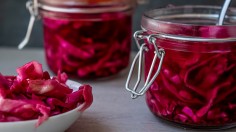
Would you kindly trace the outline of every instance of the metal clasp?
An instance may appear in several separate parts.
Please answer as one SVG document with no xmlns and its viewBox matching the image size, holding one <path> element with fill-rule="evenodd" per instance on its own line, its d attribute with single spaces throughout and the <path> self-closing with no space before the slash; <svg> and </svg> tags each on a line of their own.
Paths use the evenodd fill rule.
<svg viewBox="0 0 236 132">
<path fill-rule="evenodd" d="M 38 0 L 30 0 L 26 2 L 26 7 L 29 11 L 31 16 L 29 22 L 27 31 L 25 36 L 22 42 L 18 45 L 18 49 L 22 49 L 26 46 L 29 41 L 32 31 L 36 18 L 38 18 L 39 14 L 38 9 L 39 5 Z"/>
<path fill-rule="evenodd" d="M 162 65 L 165 54 L 165 52 L 163 48 L 159 49 L 156 43 L 157 36 L 155 35 L 146 35 L 145 31 L 138 31 L 134 33 L 134 38 L 136 42 L 136 43 L 140 50 L 139 51 L 135 57 L 131 65 L 130 71 L 126 82 L 126 91 L 127 89 L 130 93 L 131 91 L 131 98 L 135 99 L 136 98 L 139 96 L 141 96 L 145 93 L 155 80 L 158 75 L 159 75 Z M 154 53 L 154 57 L 151 66 L 144 84 L 144 86 L 140 86 L 140 84 L 142 76 L 142 68 L 144 57 L 144 52 L 149 52 L 149 50 L 145 43 L 141 44 L 141 47 L 140 45 L 140 41 L 146 39 L 148 39 L 147 40 L 149 44 L 153 44 L 155 50 Z M 134 71 L 136 63 L 138 63 L 138 72 L 137 79 L 135 84 L 131 89 L 130 84 L 132 76 L 134 73 Z M 156 63 L 157 62 L 157 58 L 159 58 L 160 59 L 159 64 L 157 71 L 153 71 Z M 155 73 L 155 74 L 152 73 L 156 72 Z"/>
</svg>

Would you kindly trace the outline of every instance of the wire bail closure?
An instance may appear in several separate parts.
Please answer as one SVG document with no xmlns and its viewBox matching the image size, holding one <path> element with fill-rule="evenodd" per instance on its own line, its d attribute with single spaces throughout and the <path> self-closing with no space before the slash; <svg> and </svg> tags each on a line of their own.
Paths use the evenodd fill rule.
<svg viewBox="0 0 236 132">
<path fill-rule="evenodd" d="M 143 31 L 141 30 L 134 33 L 134 38 L 136 42 L 136 43 L 140 50 L 139 51 L 135 57 L 132 63 L 128 77 L 126 83 L 126 90 L 130 92 L 131 92 L 131 98 L 135 99 L 136 98 L 145 94 L 145 93 L 155 80 L 158 75 L 159 75 L 162 65 L 165 54 L 165 52 L 163 48 L 159 49 L 156 44 L 156 39 L 158 38 L 154 35 L 145 35 L 145 31 Z M 148 75 L 143 87 L 142 85 L 140 89 L 140 85 L 142 74 L 142 66 L 144 58 L 144 52 L 149 52 L 149 50 L 144 42 L 140 47 L 140 41 L 146 39 L 148 40 L 148 43 L 153 44 L 155 50 L 154 52 L 154 56 Z M 130 87 L 130 83 L 133 73 L 134 75 L 134 69 L 137 62 L 138 64 L 138 76 L 135 85 L 132 87 Z M 154 69 L 154 67 L 157 61 L 157 57 L 158 58 L 160 59 L 159 64 L 157 71 L 153 71 Z M 155 73 L 155 74 L 152 73 L 156 72 Z M 137 90 L 139 89 L 139 91 Z"/>
<path fill-rule="evenodd" d="M 162 65 L 165 54 L 165 53 L 164 49 L 160 48 L 160 50 L 157 46 L 156 40 L 160 38 L 173 40 L 182 41 L 201 42 L 212 42 L 216 43 L 229 42 L 236 42 L 236 38 L 209 38 L 195 37 L 183 36 L 167 34 L 154 34 L 148 35 L 147 31 L 142 30 L 134 33 L 134 38 L 137 45 L 140 50 L 139 51 L 135 57 L 131 65 L 127 80 L 125 86 L 127 91 L 131 92 L 131 98 L 135 99 L 136 98 L 143 95 L 148 89 L 155 80 L 158 75 L 159 75 Z M 142 74 L 142 66 L 144 58 L 144 52 L 149 52 L 149 50 L 146 45 L 146 43 L 140 44 L 141 39 L 142 40 L 147 40 L 150 45 L 151 43 L 154 47 L 154 57 L 144 85 L 138 92 L 138 88 L 140 87 L 140 85 Z M 137 62 L 138 64 L 138 76 L 135 84 L 131 89 L 130 84 L 131 80 L 133 73 L 134 75 L 134 69 Z M 156 62 L 158 57 L 160 59 L 159 64 L 157 71 L 153 71 Z M 156 72 L 155 73 L 155 74 L 152 73 Z"/>
<path fill-rule="evenodd" d="M 153 34 L 149 35 L 146 31 L 142 30 L 134 33 L 134 38 L 137 45 L 140 50 L 139 51 L 135 57 L 132 63 L 125 86 L 127 91 L 131 92 L 131 96 L 133 99 L 138 98 L 136 97 L 141 96 L 145 93 L 155 80 L 158 75 L 159 75 L 162 65 L 165 54 L 165 52 L 163 48 L 159 49 L 157 46 L 156 40 L 160 38 L 162 38 L 181 41 L 202 42 L 213 42 L 217 43 L 226 42 L 235 42 L 236 38 L 209 38 L 195 37 L 183 36 L 167 34 Z M 148 44 L 152 44 L 153 45 L 155 50 L 154 53 L 154 57 L 144 84 L 144 86 L 142 86 L 139 90 L 142 74 L 142 66 L 144 58 L 144 52 L 149 52 L 149 50 L 145 43 L 141 44 L 141 47 L 140 45 L 140 41 L 144 39 L 148 41 Z M 219 15 L 218 21 L 217 25 L 223 25 L 225 16 L 229 6 L 231 2 L 231 0 L 225 0 L 224 4 Z M 131 89 L 130 87 L 130 83 L 133 73 L 134 75 L 134 69 L 137 62 L 138 64 L 138 76 L 135 84 Z M 154 68 L 157 61 L 157 57 L 158 58 L 160 59 L 159 64 L 157 71 L 153 71 Z M 148 1 L 146 0 L 137 0 L 140 1 Z M 155 73 L 155 74 L 152 73 L 156 72 Z"/>
<path fill-rule="evenodd" d="M 39 5 L 38 0 L 30 0 L 26 2 L 26 8 L 29 10 L 30 14 L 30 18 L 26 34 L 24 38 L 20 44 L 18 45 L 18 49 L 22 49 L 28 44 L 33 28 L 36 18 L 38 18 L 39 14 L 38 9 Z"/>
</svg>

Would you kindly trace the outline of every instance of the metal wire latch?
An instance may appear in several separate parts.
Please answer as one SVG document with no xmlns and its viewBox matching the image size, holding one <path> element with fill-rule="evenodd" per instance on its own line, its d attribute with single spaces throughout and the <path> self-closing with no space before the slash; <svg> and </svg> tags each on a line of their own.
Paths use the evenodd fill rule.
<svg viewBox="0 0 236 132">
<path fill-rule="evenodd" d="M 236 38 L 209 38 L 195 37 L 183 36 L 167 34 L 153 34 L 149 35 L 144 31 L 138 31 L 134 33 L 134 38 L 139 49 L 140 49 L 136 56 L 135 57 L 131 66 L 125 86 L 128 91 L 131 92 L 131 96 L 133 99 L 138 98 L 136 97 L 141 96 L 145 93 L 155 80 L 158 75 L 159 75 L 162 65 L 165 54 L 165 53 L 164 49 L 160 48 L 158 48 L 157 39 L 161 39 L 159 38 L 165 39 L 181 41 L 200 42 L 212 42 L 216 43 L 229 42 L 235 42 Z M 144 58 L 144 52 L 150 52 L 147 46 L 147 44 L 152 44 L 154 47 L 154 57 L 144 85 L 140 89 L 140 85 L 142 74 L 142 66 Z M 131 82 L 132 75 L 134 74 L 134 69 L 137 62 L 138 64 L 138 72 L 137 79 L 135 85 L 131 88 L 130 84 Z M 157 58 L 161 59 L 160 60 L 159 65 L 157 71 L 154 71 L 154 67 L 157 61 Z M 141 39 L 142 40 L 146 40 L 148 42 L 146 43 L 140 44 Z M 155 73 L 155 74 L 152 73 L 156 72 Z"/>
<path fill-rule="evenodd" d="M 26 7 L 29 11 L 31 16 L 29 22 L 27 31 L 25 36 L 22 42 L 18 45 L 18 49 L 21 49 L 25 47 L 29 41 L 31 34 L 34 24 L 35 21 L 38 16 L 39 12 L 38 11 L 38 4 L 39 6 L 38 0 L 29 0 L 28 2 L 27 0 Z"/>
<path fill-rule="evenodd" d="M 131 91 L 131 98 L 135 99 L 136 98 L 139 96 L 141 96 L 145 93 L 155 80 L 158 75 L 159 75 L 162 65 L 165 54 L 165 52 L 163 48 L 159 49 L 156 43 L 157 36 L 153 35 L 145 35 L 145 31 L 138 31 L 134 33 L 134 38 L 136 42 L 136 43 L 140 50 L 139 51 L 135 57 L 131 66 L 126 83 L 126 91 L 127 89 L 130 93 Z M 149 50 L 147 46 L 146 47 L 146 43 L 140 44 L 140 41 L 145 39 L 149 42 L 148 43 L 153 45 L 155 50 L 154 51 L 154 57 L 151 66 L 144 84 L 144 86 L 140 86 L 141 79 L 142 75 L 142 66 L 144 58 L 144 52 L 149 52 Z M 136 82 L 134 86 L 130 88 L 130 84 L 132 76 L 134 73 L 134 71 L 136 63 L 138 63 L 138 74 Z M 159 65 L 157 71 L 154 71 L 154 67 L 157 61 L 157 58 L 161 59 L 160 60 Z M 153 74 L 154 73 L 156 74 Z"/>
</svg>

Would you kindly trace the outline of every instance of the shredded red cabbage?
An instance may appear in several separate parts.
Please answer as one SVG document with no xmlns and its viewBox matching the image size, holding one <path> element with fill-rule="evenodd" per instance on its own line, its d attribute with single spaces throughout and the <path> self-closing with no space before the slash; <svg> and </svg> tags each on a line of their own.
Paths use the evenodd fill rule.
<svg viewBox="0 0 236 132">
<path fill-rule="evenodd" d="M 147 92 L 146 99 L 148 106 L 153 113 L 158 116 L 168 120 L 189 125 L 210 126 L 222 126 L 226 124 L 235 123 L 236 121 L 236 82 L 235 84 L 236 76 L 236 52 L 234 43 L 217 44 L 204 42 L 202 43 L 190 43 L 185 45 L 186 47 L 180 47 L 182 43 L 175 42 L 179 49 L 182 48 L 182 51 L 173 49 L 167 46 L 172 44 L 170 41 L 164 40 L 160 40 L 158 44 L 164 47 L 168 47 L 165 51 L 166 53 L 160 74 Z M 199 29 L 199 34 L 203 37 L 226 37 L 230 36 L 229 32 L 222 32 L 226 31 L 220 28 L 218 29 L 203 27 Z M 146 53 L 145 70 L 147 75 L 151 65 L 153 57 L 153 46 L 148 44 L 150 51 Z M 158 69 L 158 62 L 155 66 L 154 71 Z M 195 51 L 188 47 L 195 46 Z M 214 50 L 218 48 L 218 51 Z"/>
<path fill-rule="evenodd" d="M 91 105 L 93 100 L 92 91 L 91 87 L 88 85 L 83 85 L 79 87 L 77 91 L 74 91 L 65 84 L 68 78 L 65 73 L 60 73 L 56 76 L 51 79 L 49 74 L 47 71 L 43 71 L 41 64 L 36 61 L 32 61 L 20 67 L 16 70 L 18 74 L 17 76 L 4 76 L 0 73 L 0 121 L 3 122 L 21 121 L 34 119 L 38 119 L 36 126 L 38 126 L 48 119 L 51 116 L 63 113 L 73 109 L 81 105 L 85 105 L 79 111 L 83 111 Z"/>
<path fill-rule="evenodd" d="M 60 70 L 70 75 L 76 76 L 80 78 L 90 78 L 103 77 L 111 75 L 117 73 L 123 69 L 128 66 L 130 53 L 131 43 L 131 15 L 128 13 L 116 12 L 111 13 L 99 13 L 91 15 L 75 14 L 72 16 L 68 15 L 69 19 L 64 19 L 47 17 L 47 14 L 43 17 L 45 49 L 47 62 L 52 71 L 56 72 Z"/>
</svg>

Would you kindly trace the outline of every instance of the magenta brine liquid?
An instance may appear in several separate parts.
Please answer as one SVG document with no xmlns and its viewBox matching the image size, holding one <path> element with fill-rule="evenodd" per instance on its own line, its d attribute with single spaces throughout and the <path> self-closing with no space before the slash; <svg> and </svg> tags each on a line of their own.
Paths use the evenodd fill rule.
<svg viewBox="0 0 236 132">
<path fill-rule="evenodd" d="M 120 12 L 116 12 L 114 13 L 104 13 L 88 15 L 81 14 L 74 15 L 72 19 L 44 17 L 43 19 L 44 31 L 44 38 L 46 57 L 47 62 L 52 71 L 56 72 L 60 70 L 69 74 L 74 75 L 80 78 L 91 78 L 104 77 L 116 74 L 117 73 L 128 66 L 131 47 L 131 25 L 132 19 L 131 15 L 126 13 Z"/>
<path fill-rule="evenodd" d="M 156 43 L 161 47 L 164 47 L 165 51 L 165 56 L 160 74 L 158 76 L 147 92 L 146 97 L 147 104 L 151 111 L 159 117 L 177 123 L 190 126 L 213 127 L 227 126 L 236 122 L 236 82 L 235 84 L 236 76 L 236 42 L 225 42 L 217 43 L 204 41 L 202 42 L 180 41 L 167 39 L 158 39 Z M 235 29 L 236 27 L 226 28 L 220 28 L 217 26 L 195 26 L 194 28 L 188 27 L 188 29 L 182 27 L 181 34 L 192 32 L 193 30 L 198 37 L 205 37 L 212 36 L 216 38 L 221 38 L 234 36 L 236 32 L 231 32 L 231 29 Z M 145 66 L 146 78 L 150 68 L 154 55 L 154 48 L 152 44 L 147 44 L 149 50 L 145 55 Z M 157 71 L 158 67 L 157 63 L 153 71 Z"/>
<path fill-rule="evenodd" d="M 146 100 L 149 108 L 155 115 L 168 120 L 187 125 L 200 126 L 222 126 L 236 122 L 236 82 L 235 84 L 236 76 L 236 52 L 208 53 L 195 53 L 170 50 L 166 50 L 166 54 L 161 71 L 159 75 L 146 94 Z M 152 60 L 147 59 L 154 57 L 150 54 L 146 56 L 146 71 L 149 71 Z"/>
<path fill-rule="evenodd" d="M 234 18 L 225 19 L 224 25 L 217 25 L 217 17 L 212 17 L 213 15 L 217 15 L 220 10 L 218 7 L 200 6 L 182 6 L 176 7 L 152 10 L 146 13 L 143 17 L 141 23 L 146 35 L 156 35 L 156 46 L 163 49 L 165 53 L 160 73 L 146 92 L 146 101 L 149 108 L 154 115 L 175 124 L 187 127 L 209 129 L 222 129 L 234 127 L 236 126 L 236 68 L 236 24 Z M 145 54 L 145 78 L 147 78 L 154 56 L 154 48 L 153 43 L 145 39 L 145 43 L 148 50 Z M 157 71 L 159 62 L 156 62 L 153 71 Z M 228 12 L 228 16 L 235 16 L 236 13 Z M 160 34 L 164 35 L 169 37 L 159 37 Z M 234 8 L 229 10 L 235 10 Z"/>
</svg>

